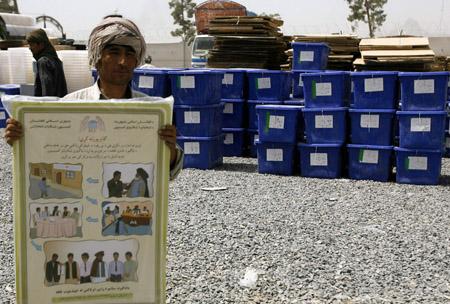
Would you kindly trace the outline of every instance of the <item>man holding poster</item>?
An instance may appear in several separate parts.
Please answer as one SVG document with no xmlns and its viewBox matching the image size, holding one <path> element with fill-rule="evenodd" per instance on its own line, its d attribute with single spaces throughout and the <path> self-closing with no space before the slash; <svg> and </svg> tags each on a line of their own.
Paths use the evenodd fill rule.
<svg viewBox="0 0 450 304">
<path fill-rule="evenodd" d="M 88 53 L 90 65 L 96 67 L 99 77 L 96 83 L 91 87 L 74 92 L 64 97 L 67 100 L 91 100 L 89 101 L 112 99 L 126 99 L 144 97 L 148 96 L 138 91 L 133 91 L 130 85 L 133 75 L 133 70 L 143 62 L 145 56 L 146 46 L 145 40 L 137 26 L 130 20 L 119 17 L 106 17 L 101 23 L 94 28 L 90 35 L 88 43 Z M 159 130 L 159 135 L 166 143 L 170 149 L 170 160 L 171 167 L 170 178 L 174 179 L 182 169 L 184 154 L 182 150 L 176 143 L 176 128 L 172 125 L 168 125 Z M 10 144 L 21 137 L 23 133 L 22 126 L 16 119 L 8 118 L 5 134 L 5 139 Z"/>
</svg>

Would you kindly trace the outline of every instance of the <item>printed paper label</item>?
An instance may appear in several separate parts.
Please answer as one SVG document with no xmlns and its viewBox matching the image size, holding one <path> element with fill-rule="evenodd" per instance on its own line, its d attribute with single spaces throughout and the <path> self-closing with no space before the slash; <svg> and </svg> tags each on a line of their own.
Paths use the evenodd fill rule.
<svg viewBox="0 0 450 304">
<path fill-rule="evenodd" d="M 315 118 L 315 127 L 316 129 L 333 128 L 333 116 L 331 115 L 316 115 Z"/>
<path fill-rule="evenodd" d="M 411 121 L 411 132 L 431 132 L 431 118 L 412 118 Z"/>
<path fill-rule="evenodd" d="M 185 142 L 184 145 L 184 153 L 187 155 L 196 155 L 200 154 L 200 143 L 198 142 Z"/>
<path fill-rule="evenodd" d="M 194 89 L 195 87 L 195 77 L 193 76 L 180 76 L 179 80 L 180 82 L 180 88 L 185 89 Z"/>
<path fill-rule="evenodd" d="M 148 88 L 153 89 L 154 87 L 154 77 L 152 76 L 140 76 L 139 79 L 139 88 Z"/>
<path fill-rule="evenodd" d="M 427 157 L 415 157 L 411 156 L 409 157 L 408 158 L 407 165 L 407 169 L 412 170 L 422 170 L 424 171 L 428 169 L 428 163 L 427 165 L 428 159 Z"/>
<path fill-rule="evenodd" d="M 0 120 L 5 120 L 6 118 L 5 112 L 0 110 Z"/>
<path fill-rule="evenodd" d="M 200 112 L 198 111 L 187 111 L 185 112 L 184 113 L 184 122 L 187 124 L 200 124 Z"/>
<path fill-rule="evenodd" d="M 300 52 L 299 61 L 302 62 L 310 62 L 314 61 L 314 52 L 312 51 L 302 51 Z"/>
<path fill-rule="evenodd" d="M 360 127 L 363 128 L 373 128 L 378 129 L 379 127 L 379 115 L 369 115 L 363 114 L 365 115 L 361 115 Z"/>
<path fill-rule="evenodd" d="M 299 81 L 298 85 L 299 87 L 303 87 L 304 85 L 302 78 L 302 76 L 300 73 L 299 77 Z"/>
<path fill-rule="evenodd" d="M 274 129 L 284 129 L 285 116 L 273 116 L 271 115 L 269 119 L 269 128 Z"/>
<path fill-rule="evenodd" d="M 328 166 L 328 157 L 327 153 L 311 153 L 310 156 L 310 165 L 313 166 Z"/>
<path fill-rule="evenodd" d="M 316 83 L 316 96 L 332 96 L 332 83 Z"/>
<path fill-rule="evenodd" d="M 266 152 L 266 159 L 267 161 L 282 162 L 283 160 L 283 150 L 281 149 L 267 149 Z"/>
<path fill-rule="evenodd" d="M 258 78 L 257 81 L 257 88 L 260 89 L 270 89 L 271 87 L 271 79 L 269 78 Z"/>
<path fill-rule="evenodd" d="M 225 103 L 223 113 L 226 114 L 233 114 L 234 110 L 233 104 L 231 103 Z"/>
<path fill-rule="evenodd" d="M 351 81 L 351 93 L 355 92 L 354 91 L 354 83 L 355 82 Z"/>
<path fill-rule="evenodd" d="M 365 80 L 365 92 L 380 92 L 384 91 L 384 87 L 383 78 L 368 78 L 366 79 Z"/>
<path fill-rule="evenodd" d="M 224 144 L 226 145 L 230 145 L 234 143 L 234 134 L 232 133 L 226 133 L 225 135 Z"/>
<path fill-rule="evenodd" d="M 224 76 L 222 80 L 222 84 L 225 85 L 233 85 L 234 79 L 234 75 L 232 74 L 224 74 Z"/>
<path fill-rule="evenodd" d="M 378 164 L 379 158 L 379 151 L 375 150 L 360 150 L 360 159 L 359 159 L 361 163 L 372 164 Z"/>
<path fill-rule="evenodd" d="M 435 92 L 435 84 L 433 79 L 429 79 L 431 80 L 415 80 L 414 83 L 414 94 L 434 94 Z"/>
</svg>

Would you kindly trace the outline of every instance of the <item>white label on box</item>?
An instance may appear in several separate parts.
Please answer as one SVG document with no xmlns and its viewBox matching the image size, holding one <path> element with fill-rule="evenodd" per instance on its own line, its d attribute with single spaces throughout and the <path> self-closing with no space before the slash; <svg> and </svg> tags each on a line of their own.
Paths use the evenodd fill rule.
<svg viewBox="0 0 450 304">
<path fill-rule="evenodd" d="M 331 115 L 316 115 L 315 118 L 315 127 L 316 129 L 333 128 L 333 116 Z"/>
<path fill-rule="evenodd" d="M 223 113 L 226 114 L 233 114 L 234 110 L 233 103 L 225 103 Z"/>
<path fill-rule="evenodd" d="M 254 136 L 254 140 L 253 142 L 255 145 L 256 141 L 260 140 L 259 139 L 259 134 L 255 134 Z"/>
<path fill-rule="evenodd" d="M 225 135 L 224 144 L 226 145 L 230 145 L 234 143 L 234 134 L 232 133 L 226 133 Z"/>
<path fill-rule="evenodd" d="M 269 128 L 274 129 L 284 129 L 285 116 L 276 116 L 270 115 L 269 122 Z"/>
<path fill-rule="evenodd" d="M 430 79 L 426 80 L 415 80 L 414 83 L 414 94 L 434 94 L 435 92 L 435 84 L 433 79 Z"/>
<path fill-rule="evenodd" d="M 302 78 L 302 76 L 300 73 L 299 77 L 299 81 L 298 86 L 303 87 L 304 85 Z"/>
<path fill-rule="evenodd" d="M 363 128 L 379 129 L 379 115 L 378 115 L 365 114 L 361 115 L 360 127 Z"/>
<path fill-rule="evenodd" d="M 316 83 L 316 96 L 332 96 L 332 83 Z"/>
<path fill-rule="evenodd" d="M 406 169 L 413 170 L 424 170 L 424 171 L 428 169 L 428 158 L 426 157 L 415 157 L 411 156 L 409 157 L 408 158 L 408 168 Z"/>
<path fill-rule="evenodd" d="M 450 89 L 450 81 L 449 79 L 448 86 Z"/>
<path fill-rule="evenodd" d="M 446 148 L 450 148 L 450 137 L 447 137 L 446 140 Z"/>
<path fill-rule="evenodd" d="M 366 79 L 365 80 L 364 86 L 365 88 L 365 92 L 380 92 L 384 91 L 384 85 L 383 78 L 368 78 Z"/>
<path fill-rule="evenodd" d="M 310 166 L 328 166 L 328 157 L 327 153 L 311 153 L 310 156 Z"/>
<path fill-rule="evenodd" d="M 140 76 L 139 79 L 139 88 L 148 88 L 153 89 L 154 87 L 154 77 L 152 76 Z"/>
<path fill-rule="evenodd" d="M 193 76 L 180 76 L 179 81 L 180 79 L 180 88 L 185 89 L 195 89 L 195 77 Z"/>
<path fill-rule="evenodd" d="M 4 111 L 2 110 L 0 110 L 0 120 L 5 120 L 6 119 L 6 115 Z"/>
<path fill-rule="evenodd" d="M 351 81 L 351 93 L 355 92 L 354 91 L 354 83 L 355 82 Z"/>
<path fill-rule="evenodd" d="M 184 123 L 189 124 L 200 124 L 200 112 L 196 111 L 187 111 L 185 112 L 184 113 Z"/>
<path fill-rule="evenodd" d="M 302 62 L 313 62 L 314 60 L 314 52 L 312 51 L 302 51 L 300 52 L 299 61 Z"/>
<path fill-rule="evenodd" d="M 411 121 L 411 132 L 431 132 L 431 118 L 412 118 Z"/>
<path fill-rule="evenodd" d="M 257 82 L 258 89 L 270 89 L 271 87 L 271 78 L 259 78 L 258 77 Z"/>
<path fill-rule="evenodd" d="M 184 145 L 184 153 L 187 155 L 196 155 L 200 154 L 200 143 L 198 142 L 185 142 Z"/>
<path fill-rule="evenodd" d="M 234 79 L 234 75 L 232 74 L 224 74 L 224 76 L 222 80 L 222 84 L 225 85 L 233 85 Z"/>
<path fill-rule="evenodd" d="M 283 160 L 283 150 L 281 149 L 267 149 L 266 152 L 266 159 L 267 161 L 282 162 Z"/>
<path fill-rule="evenodd" d="M 379 151 L 375 150 L 362 150 L 361 153 L 360 157 L 360 161 L 361 163 L 372 164 L 378 164 L 379 158 Z"/>
</svg>

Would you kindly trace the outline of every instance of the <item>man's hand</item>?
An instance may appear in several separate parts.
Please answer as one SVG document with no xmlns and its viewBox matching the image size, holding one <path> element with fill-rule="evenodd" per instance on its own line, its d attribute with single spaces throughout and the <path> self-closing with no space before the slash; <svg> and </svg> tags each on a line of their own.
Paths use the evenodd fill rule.
<svg viewBox="0 0 450 304">
<path fill-rule="evenodd" d="M 18 121 L 12 118 L 8 118 L 6 127 L 4 137 L 6 141 L 9 145 L 12 145 L 14 141 L 18 140 L 19 139 L 23 136 L 23 129 L 22 124 Z"/>
<path fill-rule="evenodd" d="M 167 145 L 170 149 L 170 166 L 174 165 L 175 162 L 177 157 L 176 140 L 176 127 L 172 125 L 167 125 L 162 128 L 158 132 L 161 139 L 164 140 Z"/>
</svg>

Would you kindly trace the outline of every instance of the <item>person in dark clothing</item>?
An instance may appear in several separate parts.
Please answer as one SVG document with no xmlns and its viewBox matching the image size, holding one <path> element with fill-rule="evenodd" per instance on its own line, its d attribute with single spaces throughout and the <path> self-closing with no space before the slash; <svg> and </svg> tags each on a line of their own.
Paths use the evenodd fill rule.
<svg viewBox="0 0 450 304">
<path fill-rule="evenodd" d="M 67 86 L 62 63 L 58 57 L 55 49 L 48 39 L 46 32 L 42 29 L 38 29 L 31 32 L 25 37 L 33 56 L 36 60 L 37 67 L 34 88 L 34 96 L 53 96 L 62 97 L 67 94 Z"/>
<path fill-rule="evenodd" d="M 60 262 L 58 262 L 58 255 L 53 253 L 51 261 L 47 262 L 46 265 L 45 278 L 46 276 L 47 285 L 51 286 L 59 283 L 60 279 Z"/>
<path fill-rule="evenodd" d="M 121 180 L 120 181 L 121 176 L 121 172 L 120 171 L 116 171 L 113 173 L 113 177 L 112 179 L 108 181 L 107 185 L 109 193 L 109 196 L 107 197 L 122 197 L 123 188 L 123 184 Z"/>
</svg>

